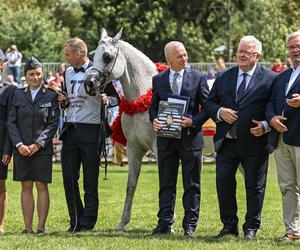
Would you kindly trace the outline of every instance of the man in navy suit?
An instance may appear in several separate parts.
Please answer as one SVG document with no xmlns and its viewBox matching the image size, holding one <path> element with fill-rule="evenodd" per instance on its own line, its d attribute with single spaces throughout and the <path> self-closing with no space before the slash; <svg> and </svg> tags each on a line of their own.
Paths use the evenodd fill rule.
<svg viewBox="0 0 300 250">
<path fill-rule="evenodd" d="M 236 172 L 240 162 L 244 170 L 245 178 L 247 209 L 246 220 L 243 226 L 244 235 L 246 240 L 252 240 L 256 238 L 256 233 L 260 226 L 261 220 L 261 213 L 265 191 L 268 162 L 268 153 L 267 133 L 270 129 L 265 119 L 265 109 L 269 96 L 273 78 L 275 74 L 257 64 L 262 51 L 262 43 L 252 36 L 245 36 L 240 41 L 236 55 L 238 66 L 233 67 L 223 72 L 217 77 L 205 104 L 205 109 L 216 122 L 217 127 L 214 139 L 215 149 L 217 153 L 216 162 L 216 176 L 217 190 L 221 220 L 224 226 L 217 237 L 221 238 L 226 235 L 231 235 L 238 236 L 238 224 L 236 194 Z"/>
<path fill-rule="evenodd" d="M 194 231 L 197 225 L 199 215 L 200 199 L 200 184 L 201 162 L 201 156 L 203 144 L 203 139 L 201 129 L 202 124 L 208 119 L 207 115 L 202 109 L 204 101 L 209 92 L 207 83 L 204 75 L 197 71 L 188 68 L 188 56 L 183 44 L 176 41 L 168 43 L 165 47 L 165 57 L 170 69 L 153 77 L 153 93 L 152 102 L 149 111 L 150 119 L 156 132 L 162 128 L 162 123 L 157 119 L 159 104 L 160 101 L 167 101 L 170 94 L 185 96 L 190 98 L 188 108 L 186 113 L 182 119 L 181 124 L 182 128 L 181 139 L 177 139 L 164 137 L 157 137 L 159 180 L 159 200 L 158 225 L 152 234 L 170 234 L 172 231 L 172 225 L 174 221 L 174 211 L 176 196 L 176 186 L 179 163 L 180 159 L 182 163 L 182 171 L 184 192 L 183 197 L 183 204 L 185 213 L 182 225 L 186 235 L 189 237 L 194 237 Z"/>
<path fill-rule="evenodd" d="M 287 47 L 293 66 L 281 73 L 275 78 L 272 96 L 266 110 L 266 116 L 269 123 L 273 128 L 270 134 L 270 143 L 275 150 L 275 157 L 277 168 L 278 182 L 282 195 L 283 211 L 286 235 L 282 238 L 285 240 L 295 240 L 300 241 L 300 180 L 300 135 L 299 131 L 300 127 L 300 43 L 300 29 L 287 37 Z"/>
</svg>

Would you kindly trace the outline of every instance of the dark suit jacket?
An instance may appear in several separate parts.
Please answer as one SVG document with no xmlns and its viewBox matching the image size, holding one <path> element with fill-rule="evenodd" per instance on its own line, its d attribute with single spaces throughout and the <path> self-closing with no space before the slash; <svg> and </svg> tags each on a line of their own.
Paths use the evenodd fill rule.
<svg viewBox="0 0 300 250">
<path fill-rule="evenodd" d="M 275 73 L 258 65 L 247 88 L 244 96 L 239 103 L 237 103 L 236 92 L 236 88 L 238 73 L 238 67 L 233 67 L 224 72 L 217 77 L 210 93 L 205 103 L 205 108 L 211 118 L 215 120 L 217 125 L 216 134 L 214 137 L 215 147 L 216 152 L 220 151 L 225 136 L 232 126 L 224 121 L 217 121 L 217 112 L 222 107 L 229 108 L 238 111 L 238 118 L 236 122 L 238 150 L 245 154 L 254 154 L 268 151 L 267 142 L 267 133 L 260 137 L 256 137 L 250 133 L 250 128 L 257 126 L 252 122 L 252 118 L 259 121 L 265 120 L 265 108 L 270 94 L 272 82 L 275 76 Z"/>
<path fill-rule="evenodd" d="M 13 86 L 9 86 L 5 87 L 1 87 L 4 89 L 0 89 L 0 156 L 3 154 L 7 154 L 11 155 L 12 153 L 12 145 L 7 130 L 7 121 L 8 115 L 11 105 L 12 95 L 14 91 L 15 87 Z"/>
<path fill-rule="evenodd" d="M 8 131 L 14 147 L 14 153 L 20 154 L 15 146 L 20 142 L 28 146 L 34 143 L 40 144 L 43 148 L 35 154 L 52 154 L 53 152 L 52 140 L 58 127 L 59 115 L 58 97 L 55 92 L 42 86 L 42 87 L 37 94 L 33 102 L 29 88 L 19 89 L 15 90 L 13 97 L 12 105 L 8 119 Z"/>
<path fill-rule="evenodd" d="M 284 112 L 284 116 L 288 119 L 284 123 L 288 130 L 287 132 L 283 133 L 283 140 L 286 144 L 299 147 L 300 145 L 300 131 L 299 133 L 300 125 L 300 108 L 294 108 L 287 105 L 286 99 L 292 98 L 292 95 L 296 93 L 300 94 L 300 76 L 299 74 L 286 96 L 285 94 L 286 90 L 292 70 L 293 69 L 289 68 L 276 76 L 273 83 L 272 94 L 270 99 L 267 105 L 266 112 L 266 118 L 268 122 L 276 115 L 282 115 L 282 112 Z M 279 133 L 273 128 L 269 136 L 271 146 L 275 148 L 277 147 Z"/>
<path fill-rule="evenodd" d="M 182 133 L 180 141 L 182 145 L 182 149 L 188 151 L 194 150 L 198 150 L 202 149 L 203 145 L 203 139 L 201 130 L 202 124 L 209 118 L 205 111 L 202 110 L 204 103 L 204 101 L 207 96 L 209 92 L 208 86 L 204 75 L 197 71 L 187 68 L 184 73 L 182 87 L 180 95 L 190 97 L 190 99 L 187 114 L 191 119 L 192 117 L 194 128 L 186 128 L 182 129 Z M 152 82 L 152 91 L 153 93 L 151 105 L 149 110 L 149 114 L 151 122 L 157 117 L 159 105 L 159 101 L 167 101 L 168 97 L 172 92 L 170 85 L 169 78 L 170 70 L 166 71 L 154 76 Z M 167 148 L 168 144 L 172 139 L 164 137 L 157 137 L 157 144 L 158 148 L 163 150 Z"/>
</svg>

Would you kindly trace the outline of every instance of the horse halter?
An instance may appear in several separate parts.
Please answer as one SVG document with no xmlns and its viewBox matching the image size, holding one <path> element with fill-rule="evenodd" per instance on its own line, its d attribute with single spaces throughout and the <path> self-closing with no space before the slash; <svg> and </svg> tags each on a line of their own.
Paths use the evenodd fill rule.
<svg viewBox="0 0 300 250">
<path fill-rule="evenodd" d="M 115 66 L 117 59 L 119 55 L 119 51 L 120 49 L 118 46 L 117 52 L 112 65 L 111 69 L 109 70 L 106 69 L 107 66 L 101 71 L 93 67 L 91 70 L 92 72 L 94 71 L 98 72 L 95 74 L 96 76 L 95 78 L 99 81 L 99 85 L 97 85 L 97 89 L 96 90 L 103 94 L 104 90 L 109 83 L 109 82 L 106 81 L 110 76 Z M 108 66 L 109 62 L 109 58 L 103 58 L 103 60 Z M 104 54 L 109 52 L 104 52 L 102 56 L 106 55 L 107 57 L 111 56 L 108 54 Z M 106 62 L 104 61 L 107 60 Z"/>
</svg>

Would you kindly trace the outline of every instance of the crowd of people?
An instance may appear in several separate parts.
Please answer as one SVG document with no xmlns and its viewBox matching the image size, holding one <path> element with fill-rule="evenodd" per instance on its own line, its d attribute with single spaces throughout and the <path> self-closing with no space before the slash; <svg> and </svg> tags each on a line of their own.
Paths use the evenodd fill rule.
<svg viewBox="0 0 300 250">
<path fill-rule="evenodd" d="M 245 240 L 255 240 L 262 221 L 261 215 L 266 187 L 269 154 L 274 152 L 282 199 L 285 234 L 281 239 L 289 241 L 300 241 L 300 203 L 299 199 L 300 167 L 299 158 L 300 136 L 297 130 L 300 123 L 300 30 L 290 34 L 287 38 L 286 43 L 291 63 L 289 67 L 282 66 L 280 59 L 276 59 L 272 70 L 262 67 L 259 62 L 262 51 L 262 43 L 253 36 L 242 36 L 236 51 L 237 66 L 227 69 L 223 60 L 218 60 L 218 71 L 214 82 L 209 89 L 206 75 L 188 67 L 188 54 L 183 43 L 176 41 L 165 44 L 164 55 L 170 69 L 153 76 L 152 97 L 149 114 L 154 131 L 159 132 L 164 126 L 158 116 L 160 101 L 167 101 L 170 95 L 184 97 L 189 100 L 181 121 L 181 138 L 161 137 L 157 135 L 159 190 L 159 201 L 158 222 L 153 235 L 173 234 L 174 212 L 178 171 L 180 160 L 182 165 L 183 195 L 182 200 L 184 211 L 182 225 L 185 237 L 195 237 L 195 232 L 198 222 L 200 209 L 203 136 L 201 129 L 203 124 L 210 118 L 216 123 L 214 143 L 216 153 L 216 182 L 220 216 L 223 227 L 215 237 L 220 239 L 228 235 L 239 236 L 236 193 L 236 174 L 239 164 L 243 167 L 247 209 L 242 229 Z M 72 233 L 92 230 L 97 222 L 99 201 L 98 196 L 98 183 L 100 159 L 98 153 L 98 144 L 101 134 L 101 105 L 117 107 L 121 99 L 116 88 L 119 84 L 110 82 L 101 94 L 89 95 L 84 87 L 84 82 L 90 73 L 93 63 L 89 60 L 86 42 L 78 38 L 72 38 L 65 43 L 63 47 L 66 62 L 71 65 L 64 70 L 64 64 L 58 73 L 47 72 L 47 79 L 44 78 L 43 64 L 33 56 L 26 60 L 24 71 L 27 86 L 18 89 L 12 81 L 19 82 L 19 69 L 22 55 L 13 44 L 6 55 L 0 49 L 0 70 L 2 70 L 4 62 L 8 61 L 13 77 L 11 83 L 0 87 L 0 233 L 4 233 L 4 221 L 8 207 L 6 187 L 7 167 L 13 155 L 13 180 L 21 182 L 21 204 L 24 221 L 23 234 L 33 234 L 34 203 L 33 186 L 37 188 L 37 206 L 38 222 L 36 235 L 45 235 L 50 199 L 48 185 L 52 180 L 52 162 L 53 148 L 52 141 L 59 124 L 59 110 L 63 109 L 65 114 L 63 127 L 60 134 L 62 142 L 61 159 L 64 190 L 70 221 L 68 232 Z M 84 199 L 80 197 L 79 182 L 82 165 Z"/>
</svg>

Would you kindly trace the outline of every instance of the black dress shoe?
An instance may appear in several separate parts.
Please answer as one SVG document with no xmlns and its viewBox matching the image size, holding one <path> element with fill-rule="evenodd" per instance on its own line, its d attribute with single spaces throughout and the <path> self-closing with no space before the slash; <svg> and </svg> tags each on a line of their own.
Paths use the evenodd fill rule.
<svg viewBox="0 0 300 250">
<path fill-rule="evenodd" d="M 248 229 L 250 230 L 245 231 L 244 236 L 245 240 L 249 240 L 249 241 L 257 239 L 256 238 L 256 230 Z"/>
<path fill-rule="evenodd" d="M 33 234 L 33 231 L 32 230 L 24 229 L 21 233 L 24 235 L 28 235 Z"/>
<path fill-rule="evenodd" d="M 184 235 L 189 238 L 195 238 L 195 236 L 194 229 L 190 228 L 188 228 L 184 230 Z"/>
<path fill-rule="evenodd" d="M 172 227 L 163 228 L 159 226 L 158 226 L 153 230 L 152 235 L 156 235 L 169 234 L 173 234 L 174 232 L 172 228 Z"/>
<path fill-rule="evenodd" d="M 238 237 L 239 233 L 237 229 L 223 228 L 215 238 L 219 239 L 224 237 L 228 235 L 232 235 L 233 236 Z"/>
</svg>

